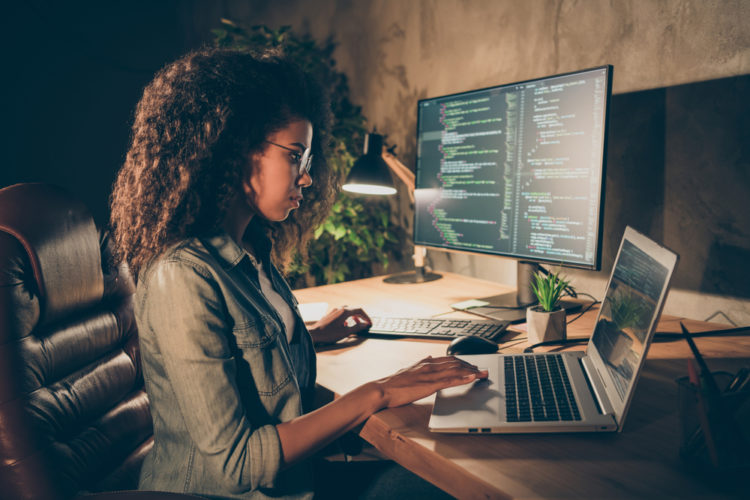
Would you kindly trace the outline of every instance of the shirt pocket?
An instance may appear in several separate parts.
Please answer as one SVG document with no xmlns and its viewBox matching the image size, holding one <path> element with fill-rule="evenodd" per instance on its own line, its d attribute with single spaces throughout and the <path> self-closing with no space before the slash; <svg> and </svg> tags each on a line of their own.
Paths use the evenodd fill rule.
<svg viewBox="0 0 750 500">
<path fill-rule="evenodd" d="M 269 317 L 260 316 L 257 321 L 247 321 L 234 327 L 233 332 L 243 359 L 248 365 L 258 394 L 261 398 L 271 398 L 276 396 L 295 379 L 289 364 L 289 358 L 280 340 L 282 333 L 275 321 Z M 271 404 L 268 400 L 265 405 Z"/>
<path fill-rule="evenodd" d="M 232 330 L 234 336 L 238 347 L 241 349 L 266 349 L 277 343 L 279 333 L 281 333 L 276 323 L 271 317 L 262 314 L 255 318 L 243 318 L 243 321 L 236 323 Z"/>
</svg>

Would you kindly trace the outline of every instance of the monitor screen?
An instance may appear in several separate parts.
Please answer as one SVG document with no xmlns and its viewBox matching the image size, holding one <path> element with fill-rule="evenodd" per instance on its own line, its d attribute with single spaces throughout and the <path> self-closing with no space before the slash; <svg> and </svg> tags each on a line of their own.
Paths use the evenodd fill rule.
<svg viewBox="0 0 750 500">
<path fill-rule="evenodd" d="M 603 67 L 422 100 L 418 104 L 418 118 L 414 237 L 416 245 L 513 257 L 523 261 L 546 262 L 588 269 L 599 269 L 605 170 L 607 115 L 611 86 L 612 66 Z"/>
</svg>

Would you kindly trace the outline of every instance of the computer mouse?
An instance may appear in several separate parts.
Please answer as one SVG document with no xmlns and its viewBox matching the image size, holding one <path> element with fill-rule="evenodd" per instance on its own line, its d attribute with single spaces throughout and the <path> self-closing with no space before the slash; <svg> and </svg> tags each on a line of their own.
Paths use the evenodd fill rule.
<svg viewBox="0 0 750 500">
<path fill-rule="evenodd" d="M 454 339 L 448 346 L 446 351 L 448 355 L 482 354 L 489 354 L 498 351 L 499 347 L 497 343 L 483 337 L 477 336 L 461 336 Z"/>
</svg>

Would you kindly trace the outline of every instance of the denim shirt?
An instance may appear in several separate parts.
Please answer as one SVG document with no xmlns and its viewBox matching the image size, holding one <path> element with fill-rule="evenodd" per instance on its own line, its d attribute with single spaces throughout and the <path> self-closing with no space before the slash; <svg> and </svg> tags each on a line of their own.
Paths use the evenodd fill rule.
<svg viewBox="0 0 750 500">
<path fill-rule="evenodd" d="M 188 239 L 169 249 L 142 272 L 137 287 L 135 308 L 140 340 L 145 386 L 150 399 L 154 431 L 154 446 L 144 462 L 139 485 L 141 489 L 194 493 L 213 498 L 311 498 L 312 478 L 308 464 L 303 463 L 281 471 L 282 455 L 276 424 L 291 420 L 309 410 L 315 381 L 315 354 L 311 338 L 299 314 L 297 303 L 284 279 L 270 261 L 270 242 L 258 231 L 249 231 L 263 265 L 275 290 L 289 303 L 296 316 L 296 324 L 291 343 L 287 342 L 282 319 L 261 292 L 257 271 L 253 265 L 254 258 L 225 233 L 208 238 Z"/>
</svg>

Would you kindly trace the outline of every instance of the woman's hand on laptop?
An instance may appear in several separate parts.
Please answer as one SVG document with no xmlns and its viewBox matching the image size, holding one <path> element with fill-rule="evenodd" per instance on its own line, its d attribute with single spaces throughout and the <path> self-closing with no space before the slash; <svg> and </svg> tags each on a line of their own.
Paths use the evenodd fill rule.
<svg viewBox="0 0 750 500">
<path fill-rule="evenodd" d="M 480 370 L 475 366 L 453 356 L 449 356 L 434 358 L 430 356 L 407 368 L 401 370 L 393 375 L 375 381 L 382 388 L 384 404 L 382 408 L 401 406 L 426 397 L 442 389 L 469 383 L 479 379 L 486 379 L 488 375 L 487 370 Z"/>
</svg>

